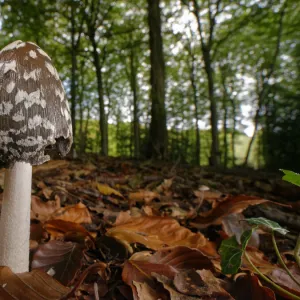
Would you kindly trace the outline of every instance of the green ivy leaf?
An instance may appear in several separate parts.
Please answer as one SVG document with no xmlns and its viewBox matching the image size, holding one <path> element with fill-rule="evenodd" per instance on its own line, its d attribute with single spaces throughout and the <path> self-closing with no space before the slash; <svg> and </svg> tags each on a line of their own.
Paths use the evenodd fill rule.
<svg viewBox="0 0 300 300">
<path fill-rule="evenodd" d="M 289 231 L 282 227 L 276 222 L 272 221 L 262 217 L 258 217 L 260 218 L 250 218 L 245 220 L 251 225 L 261 225 L 266 227 L 272 230 L 280 233 L 284 235 L 288 233 Z"/>
<path fill-rule="evenodd" d="M 280 170 L 285 174 L 282 179 L 291 183 L 295 185 L 300 186 L 300 174 L 296 173 L 292 171 L 281 169 Z"/>
<path fill-rule="evenodd" d="M 241 265 L 241 261 L 243 253 L 245 250 L 253 231 L 253 229 L 251 229 L 244 232 L 243 233 L 241 237 L 241 247 L 238 243 L 235 236 L 232 237 L 223 241 L 222 242 L 220 247 L 219 252 L 221 256 L 221 263 L 222 273 L 227 274 L 236 274 Z"/>
</svg>

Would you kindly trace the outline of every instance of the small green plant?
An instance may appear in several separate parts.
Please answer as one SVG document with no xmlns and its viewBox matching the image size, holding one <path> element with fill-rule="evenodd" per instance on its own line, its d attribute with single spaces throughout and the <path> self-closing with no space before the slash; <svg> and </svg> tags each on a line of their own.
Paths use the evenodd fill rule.
<svg viewBox="0 0 300 300">
<path fill-rule="evenodd" d="M 239 244 L 235 236 L 232 237 L 223 241 L 219 250 L 221 257 L 221 262 L 222 272 L 225 274 L 236 274 L 241 266 L 243 256 L 244 256 L 255 272 L 263 279 L 279 291 L 285 294 L 290 298 L 300 300 L 300 297 L 290 292 L 278 285 L 262 273 L 253 263 L 247 252 L 247 245 L 254 230 L 255 230 L 260 226 L 267 228 L 271 231 L 273 246 L 280 264 L 295 283 L 300 287 L 300 284 L 290 271 L 284 262 L 278 249 L 275 237 L 275 232 L 285 235 L 289 232 L 276 222 L 260 217 L 258 218 L 250 218 L 245 220 L 253 227 L 251 229 L 244 232 L 243 233 Z M 300 187 L 300 175 L 291 171 L 286 170 L 282 170 L 284 173 L 283 180 L 287 181 Z M 294 252 L 295 260 L 300 268 L 300 235 L 299 235 Z"/>
</svg>

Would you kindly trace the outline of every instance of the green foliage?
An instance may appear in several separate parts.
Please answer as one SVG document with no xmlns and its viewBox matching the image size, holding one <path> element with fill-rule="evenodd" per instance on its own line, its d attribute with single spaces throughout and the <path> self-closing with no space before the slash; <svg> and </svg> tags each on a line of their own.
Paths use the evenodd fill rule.
<svg viewBox="0 0 300 300">
<path fill-rule="evenodd" d="M 252 225 L 258 225 L 263 226 L 273 231 L 275 231 L 283 235 L 287 234 L 289 231 L 281 227 L 278 223 L 267 219 L 262 217 L 257 217 L 259 218 L 250 218 L 246 219 L 249 224 Z"/>
<path fill-rule="evenodd" d="M 241 265 L 242 257 L 243 253 L 245 250 L 247 246 L 248 242 L 251 237 L 253 230 L 253 229 L 243 232 L 243 233 L 241 237 L 241 245 L 238 243 L 235 236 L 233 236 L 230 238 L 222 241 L 221 246 L 219 250 L 219 252 L 221 256 L 221 262 L 222 272 L 225 274 L 236 274 Z"/>
<path fill-rule="evenodd" d="M 266 227 L 272 231 L 276 231 L 284 235 L 289 231 L 280 226 L 279 224 L 273 221 L 269 220 L 265 218 L 260 217 L 258 218 L 252 218 L 246 219 L 249 224 L 253 226 L 253 228 L 249 230 L 244 231 L 241 237 L 241 244 L 238 243 L 235 236 L 233 236 L 227 240 L 223 240 L 219 250 L 221 257 L 221 262 L 222 272 L 225 274 L 233 274 L 237 273 L 241 265 L 241 262 L 244 251 L 246 251 L 246 248 L 253 231 L 258 227 L 256 226 L 262 226 Z"/>
<path fill-rule="evenodd" d="M 285 174 L 282 179 L 291 183 L 295 185 L 300 186 L 300 174 L 296 173 L 292 171 L 281 169 L 281 171 Z"/>
<path fill-rule="evenodd" d="M 132 65 L 137 77 L 137 115 L 141 131 L 140 142 L 141 158 L 145 153 L 151 116 L 150 93 L 150 71 L 147 14 L 147 1 L 102 1 L 97 13 L 85 15 L 100 1 L 88 0 L 34 1 L 0 0 L 1 16 L 0 47 L 16 39 L 30 40 L 39 44 L 52 58 L 62 79 L 68 96 L 71 101 L 72 53 L 75 49 L 72 45 L 71 7 L 75 12 L 75 41 L 81 28 L 80 42 L 76 51 L 77 59 L 75 105 L 76 129 L 75 146 L 79 153 L 100 151 L 98 87 L 86 17 L 94 16 L 96 23 L 96 45 L 102 68 L 103 93 L 109 136 L 109 155 L 134 156 L 133 129 L 133 94 L 131 78 Z M 203 22 L 203 35 L 206 43 L 210 32 L 209 11 L 218 13 L 211 44 L 211 56 L 214 80 L 214 92 L 217 103 L 221 160 L 222 166 L 231 167 L 243 163 L 249 139 L 244 133 L 246 114 L 248 123 L 253 119 L 257 106 L 261 105 L 258 121 L 258 133 L 250 156 L 249 165 L 258 168 L 278 169 L 282 164 L 287 168 L 300 168 L 300 138 L 297 125 L 300 121 L 300 103 L 299 87 L 300 64 L 299 29 L 300 2 L 295 0 L 288 0 L 283 21 L 282 40 L 271 78 L 267 81 L 267 76 L 273 65 L 280 17 L 284 1 L 275 0 L 259 4 L 254 1 L 221 1 L 218 12 L 214 1 L 210 2 L 210 11 L 205 1 L 198 0 L 201 18 Z M 179 159 L 183 162 L 196 163 L 196 115 L 200 124 L 200 160 L 202 165 L 208 165 L 211 148 L 210 107 L 207 86 L 207 75 L 203 63 L 203 51 L 191 1 L 162 1 L 162 28 L 166 69 L 166 103 L 169 140 L 169 158 L 175 161 Z M 267 86 L 266 91 L 260 100 L 262 86 Z M 195 81 L 194 92 L 191 80 L 192 73 Z M 250 108 L 249 113 L 245 114 L 245 107 Z M 226 124 L 226 134 L 223 129 Z M 89 124 L 85 127 L 87 119 Z"/>
</svg>

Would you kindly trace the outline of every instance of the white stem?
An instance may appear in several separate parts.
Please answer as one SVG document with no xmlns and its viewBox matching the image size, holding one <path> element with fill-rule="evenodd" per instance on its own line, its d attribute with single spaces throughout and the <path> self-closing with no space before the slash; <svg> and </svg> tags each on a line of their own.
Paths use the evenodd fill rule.
<svg viewBox="0 0 300 300">
<path fill-rule="evenodd" d="M 32 166 L 28 163 L 18 162 L 11 168 L 6 170 L 5 175 L 3 200 L 2 205 L 0 225 L 0 266 L 7 266 L 11 268 L 14 273 L 28 272 L 29 268 L 29 248 L 30 228 L 31 190 Z"/>
</svg>

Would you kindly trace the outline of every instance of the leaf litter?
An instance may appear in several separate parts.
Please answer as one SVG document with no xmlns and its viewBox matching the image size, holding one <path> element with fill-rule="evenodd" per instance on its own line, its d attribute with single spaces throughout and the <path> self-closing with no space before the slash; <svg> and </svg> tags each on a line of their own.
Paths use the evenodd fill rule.
<svg viewBox="0 0 300 300">
<path fill-rule="evenodd" d="M 300 279 L 300 270 L 294 259 L 292 250 L 296 243 L 298 229 L 290 225 L 289 219 L 295 218 L 300 210 L 299 187 L 292 186 L 273 175 L 269 177 L 262 173 L 245 173 L 236 169 L 233 173 L 183 166 L 174 167 L 167 163 L 139 162 L 110 158 L 99 158 L 93 162 L 56 160 L 34 168 L 31 214 L 31 250 L 30 273 L 14 274 L 6 267 L 0 267 L 0 299 L 114 299 L 118 300 L 135 299 L 275 299 L 275 295 L 282 297 L 277 291 L 273 291 L 264 280 L 260 279 L 244 257 L 233 264 L 238 273 L 234 275 L 223 274 L 221 270 L 220 247 L 222 241 L 231 238 L 234 248 L 239 257 L 242 253 L 236 248 L 242 238 L 242 232 L 247 228 L 245 217 L 253 218 L 253 224 L 263 223 L 264 212 L 274 211 L 271 226 L 278 222 L 290 231 L 284 238 L 290 249 L 285 249 L 285 259 L 295 277 Z M 295 294 L 300 295 L 299 287 L 287 276 L 285 271 L 274 258 L 274 254 L 265 246 L 271 234 L 262 228 L 250 237 L 250 232 L 247 236 L 247 254 L 263 274 Z"/>
</svg>

